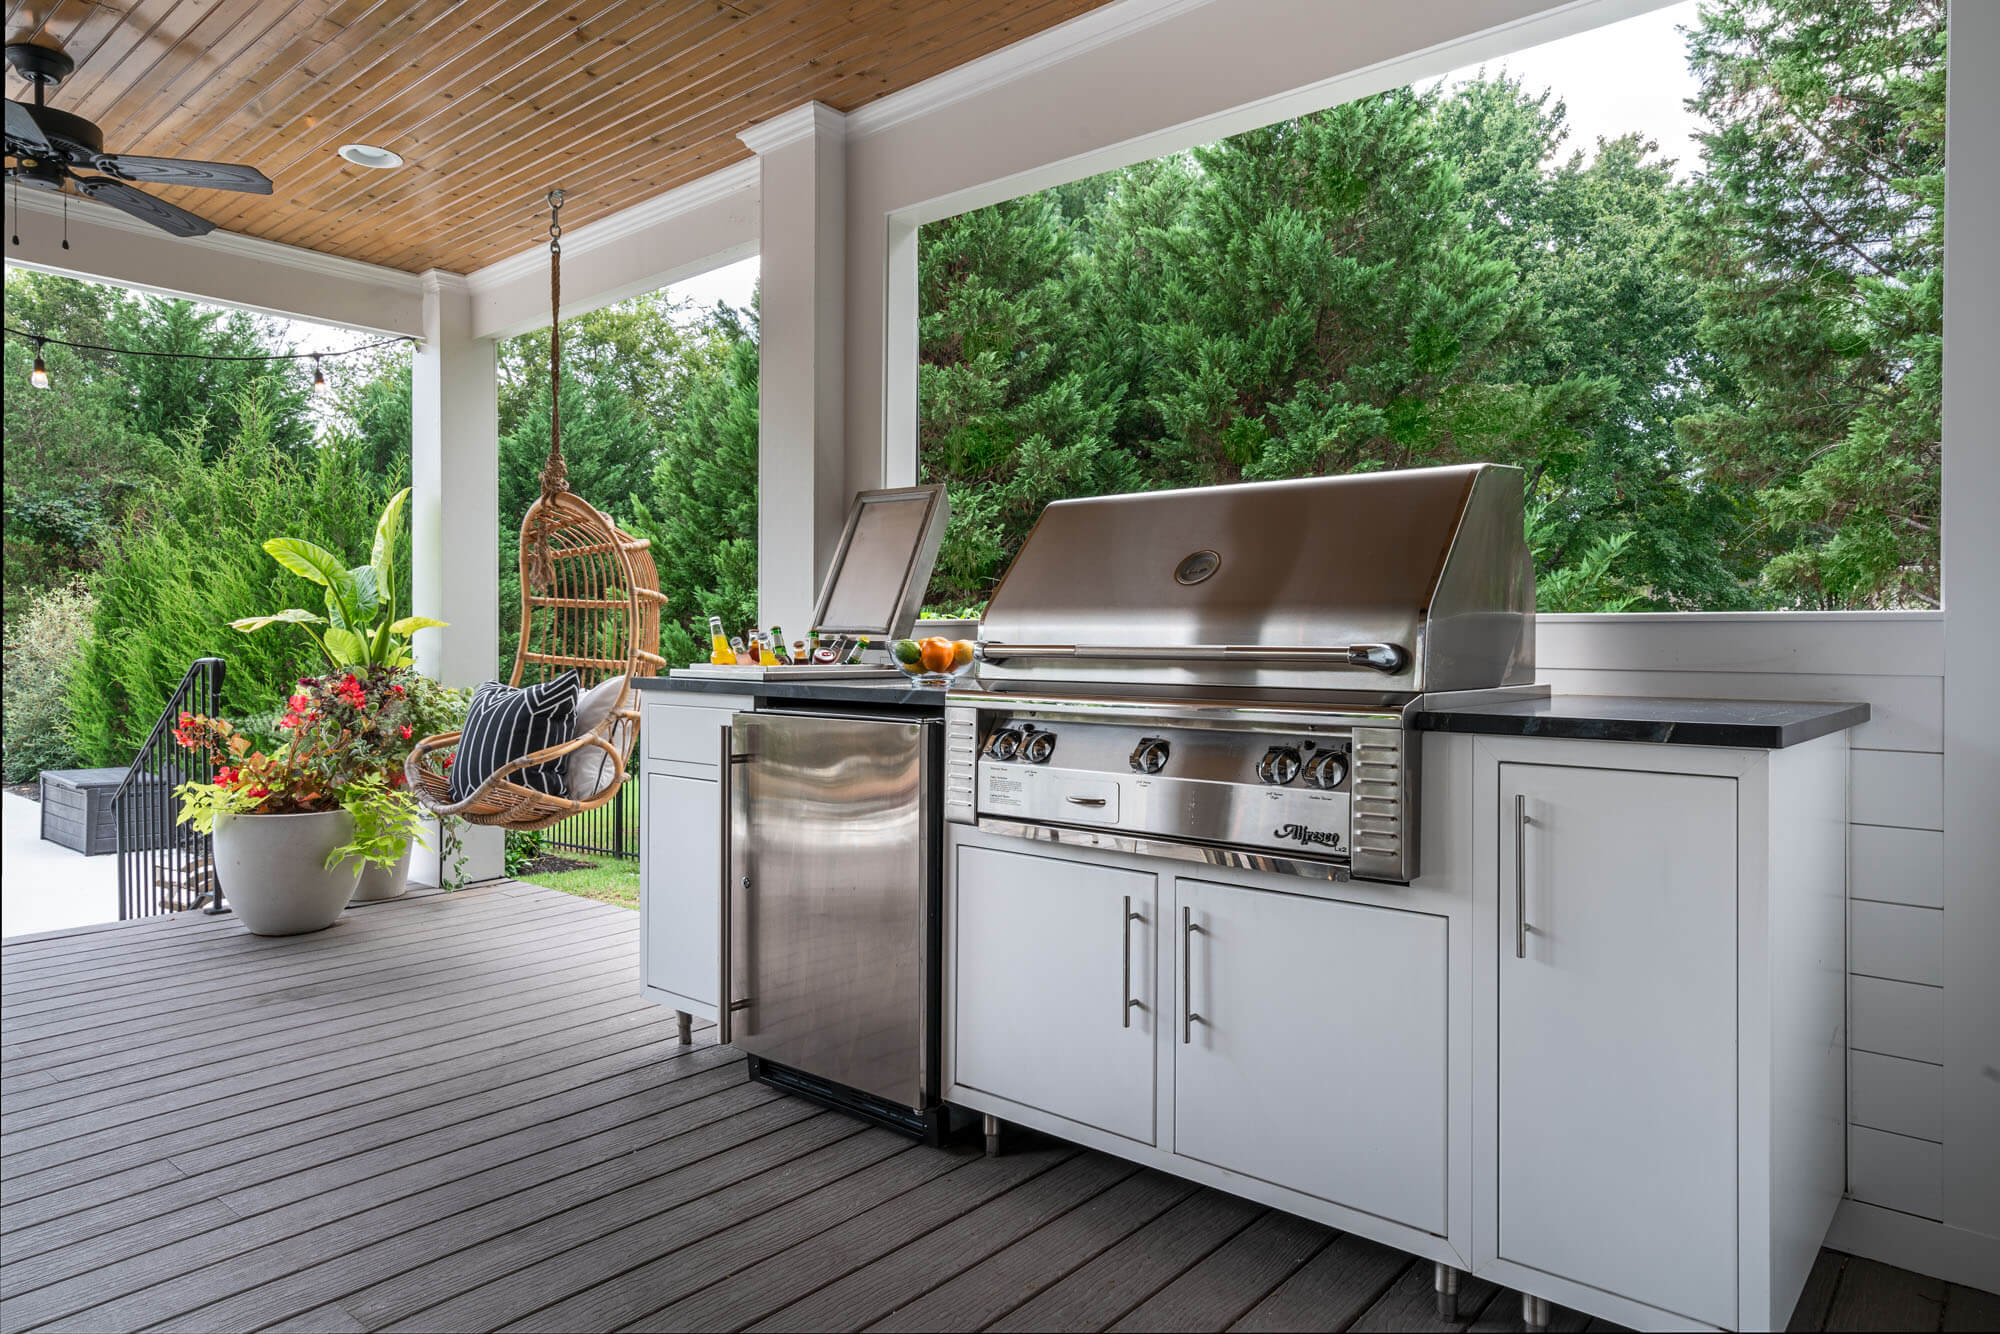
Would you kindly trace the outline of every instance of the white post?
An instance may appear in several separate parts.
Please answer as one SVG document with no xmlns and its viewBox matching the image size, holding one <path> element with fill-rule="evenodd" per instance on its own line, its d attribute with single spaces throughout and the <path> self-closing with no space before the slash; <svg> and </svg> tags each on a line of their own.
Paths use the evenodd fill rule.
<svg viewBox="0 0 2000 1334">
<path fill-rule="evenodd" d="M 844 451 L 845 223 L 845 117 L 822 104 L 809 103 L 745 131 L 740 138 L 759 156 L 760 173 L 761 337 L 758 503 L 759 617 L 764 622 L 806 627 L 849 504 Z"/>
<path fill-rule="evenodd" d="M 414 649 L 419 670 L 446 685 L 470 687 L 495 677 L 498 636 L 498 425 L 497 342 L 471 336 L 471 299 L 462 277 L 435 271 L 423 275 L 423 342 L 414 356 L 412 390 L 412 542 L 413 612 L 450 622 L 449 628 L 419 631 Z M 473 880 L 501 876 L 503 842 L 499 829 L 466 827 L 464 876 Z"/>
</svg>

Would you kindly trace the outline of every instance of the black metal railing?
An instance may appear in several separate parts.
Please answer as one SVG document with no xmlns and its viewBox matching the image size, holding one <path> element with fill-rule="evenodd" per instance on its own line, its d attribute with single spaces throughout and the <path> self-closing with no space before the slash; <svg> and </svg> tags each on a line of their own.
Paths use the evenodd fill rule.
<svg viewBox="0 0 2000 1334">
<path fill-rule="evenodd" d="M 617 797 L 597 809 L 568 817 L 549 827 L 543 835 L 543 848 L 550 850 L 576 851 L 615 857 L 636 858 L 640 855 L 638 807 L 641 782 L 636 774 L 628 774 Z"/>
<path fill-rule="evenodd" d="M 206 904 L 206 913 L 226 912 L 214 872 L 211 838 L 178 821 L 179 802 L 174 790 L 183 783 L 212 777 L 205 755 L 179 747 L 172 734 L 182 712 L 214 717 L 219 708 L 225 665 L 220 658 L 201 658 L 191 665 L 137 754 L 113 798 L 117 835 L 120 920 L 174 913 Z"/>
</svg>

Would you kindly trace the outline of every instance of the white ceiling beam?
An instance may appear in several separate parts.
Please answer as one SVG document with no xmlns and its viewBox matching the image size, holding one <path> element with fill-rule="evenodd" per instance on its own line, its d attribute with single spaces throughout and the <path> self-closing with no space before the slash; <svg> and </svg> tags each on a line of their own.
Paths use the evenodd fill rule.
<svg viewBox="0 0 2000 1334">
<path fill-rule="evenodd" d="M 67 199 L 69 249 L 63 249 L 63 199 L 41 191 L 22 191 L 19 196 L 13 228 L 22 244 L 6 246 L 6 263 L 284 318 L 301 319 L 387 334 L 421 336 L 423 329 L 423 281 L 422 276 L 224 231 L 193 238 L 177 238 L 106 205 L 76 197 Z"/>
<path fill-rule="evenodd" d="M 753 159 L 721 169 L 647 201 L 563 233 L 562 315 L 567 318 L 674 283 L 758 253 L 759 197 L 758 163 Z M 549 324 L 549 254 L 545 243 L 475 271 L 466 278 L 473 297 L 473 333 L 477 338 L 511 337 Z"/>
</svg>

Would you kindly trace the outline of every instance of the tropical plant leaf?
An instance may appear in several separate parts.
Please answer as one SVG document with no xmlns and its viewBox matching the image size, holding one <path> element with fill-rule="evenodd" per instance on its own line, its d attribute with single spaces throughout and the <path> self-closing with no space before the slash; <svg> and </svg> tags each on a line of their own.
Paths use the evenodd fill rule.
<svg viewBox="0 0 2000 1334">
<path fill-rule="evenodd" d="M 446 628 L 450 623 L 432 618 L 421 616 L 410 616 L 395 621 L 389 627 L 392 632 L 398 635 L 408 635 L 425 628 Z"/>
<path fill-rule="evenodd" d="M 357 593 L 352 574 L 333 554 L 311 542 L 293 538 L 275 538 L 264 542 L 264 548 L 282 567 L 327 589 L 328 618 L 336 627 L 351 628 L 366 622 L 359 613 Z"/>
<path fill-rule="evenodd" d="M 228 623 L 231 627 L 243 633 L 250 633 L 278 623 L 293 624 L 320 624 L 325 622 L 323 617 L 302 609 L 292 608 L 270 615 L 241 618 Z"/>
<path fill-rule="evenodd" d="M 349 569 L 348 574 L 353 582 L 355 590 L 356 630 L 364 631 L 373 623 L 381 604 L 380 589 L 377 582 L 377 572 L 372 565 L 359 565 Z"/>
<path fill-rule="evenodd" d="M 336 626 L 325 631 L 324 642 L 329 654 L 339 666 L 366 664 L 368 654 L 366 641 L 352 630 Z"/>
<path fill-rule="evenodd" d="M 411 489 L 406 487 L 390 498 L 383 510 L 376 528 L 371 557 L 371 563 L 381 595 L 393 603 L 395 596 L 395 557 L 404 514 Z"/>
<path fill-rule="evenodd" d="M 335 573 L 344 574 L 346 569 L 332 553 L 312 542 L 293 538 L 275 538 L 266 541 L 262 547 L 284 568 L 323 587 L 330 587 Z"/>
</svg>

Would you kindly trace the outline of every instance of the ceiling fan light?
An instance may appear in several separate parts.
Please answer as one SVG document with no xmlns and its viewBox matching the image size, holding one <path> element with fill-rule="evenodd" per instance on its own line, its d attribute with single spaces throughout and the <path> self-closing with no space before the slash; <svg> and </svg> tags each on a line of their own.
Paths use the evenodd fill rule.
<svg viewBox="0 0 2000 1334">
<path fill-rule="evenodd" d="M 372 145 L 355 143 L 343 145 L 338 149 L 338 155 L 349 163 L 369 169 L 393 169 L 404 165 L 403 157 L 390 150 Z"/>
</svg>

